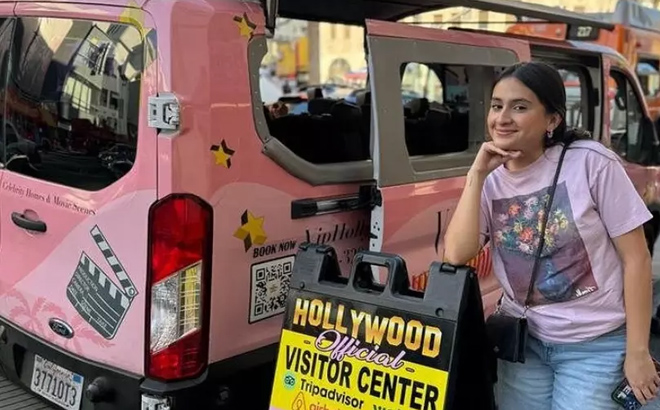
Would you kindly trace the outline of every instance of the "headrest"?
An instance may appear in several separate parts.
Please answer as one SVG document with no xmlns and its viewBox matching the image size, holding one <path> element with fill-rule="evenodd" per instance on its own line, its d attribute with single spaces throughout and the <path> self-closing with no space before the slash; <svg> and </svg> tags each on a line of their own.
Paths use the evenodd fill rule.
<svg viewBox="0 0 660 410">
<path fill-rule="evenodd" d="M 353 120 L 361 117 L 361 112 L 360 108 L 356 105 L 346 101 L 340 100 L 333 105 L 331 109 L 331 113 L 334 118 L 348 120 L 353 119 Z"/>
<path fill-rule="evenodd" d="M 311 87 L 307 89 L 307 93 L 308 99 L 310 101 L 314 99 L 323 98 L 323 92 L 321 88 L 319 87 Z"/>
<path fill-rule="evenodd" d="M 371 91 L 369 90 L 363 90 L 356 92 L 356 103 L 358 106 L 369 105 L 371 104 Z"/>
<path fill-rule="evenodd" d="M 316 99 L 312 99 L 308 101 L 308 110 L 309 114 L 313 115 L 317 115 L 330 114 L 331 110 L 333 106 L 337 101 L 337 100 L 325 98 L 318 98 Z"/>
<path fill-rule="evenodd" d="M 409 100 L 404 106 L 404 110 L 406 111 L 408 118 L 419 118 L 424 117 L 429 109 L 429 102 L 427 98 L 417 98 Z"/>
</svg>

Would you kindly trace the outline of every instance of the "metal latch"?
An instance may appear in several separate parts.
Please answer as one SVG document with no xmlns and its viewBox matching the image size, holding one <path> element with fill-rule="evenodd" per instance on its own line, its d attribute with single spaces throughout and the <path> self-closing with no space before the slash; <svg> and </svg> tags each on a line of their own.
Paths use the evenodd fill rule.
<svg viewBox="0 0 660 410">
<path fill-rule="evenodd" d="M 378 187 L 374 184 L 360 186 L 359 191 L 359 195 L 362 202 L 368 203 L 371 209 L 377 206 L 382 206 L 382 196 L 381 192 Z"/>
<path fill-rule="evenodd" d="M 164 93 L 157 96 L 150 96 L 148 100 L 149 107 L 148 120 L 148 124 L 150 127 L 162 130 L 177 130 L 180 123 L 180 107 L 177 99 L 175 95 L 170 93 Z"/>
</svg>

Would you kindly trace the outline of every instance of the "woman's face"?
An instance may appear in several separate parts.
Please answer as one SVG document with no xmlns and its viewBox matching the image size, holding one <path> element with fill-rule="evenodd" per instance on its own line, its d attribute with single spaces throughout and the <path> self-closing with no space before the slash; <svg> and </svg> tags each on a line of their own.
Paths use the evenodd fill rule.
<svg viewBox="0 0 660 410">
<path fill-rule="evenodd" d="M 548 114 L 545 108 L 534 93 L 521 82 L 513 77 L 509 77 L 498 82 L 494 88 L 491 101 L 491 106 L 488 117 L 488 127 L 491 138 L 496 146 L 505 150 L 518 150 L 524 153 L 543 148 L 543 141 L 548 130 L 553 130 L 559 122 L 559 115 Z"/>
</svg>

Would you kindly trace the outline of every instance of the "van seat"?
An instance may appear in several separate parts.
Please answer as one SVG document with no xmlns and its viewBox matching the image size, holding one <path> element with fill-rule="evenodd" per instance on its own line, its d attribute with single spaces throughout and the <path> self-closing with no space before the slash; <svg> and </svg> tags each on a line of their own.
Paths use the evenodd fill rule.
<svg viewBox="0 0 660 410">
<path fill-rule="evenodd" d="M 449 126 L 446 131 L 451 138 L 447 138 L 444 142 L 445 144 L 443 148 L 445 152 L 461 152 L 467 150 L 469 146 L 469 113 L 466 112 L 462 113 L 457 111 L 451 112 L 451 121 L 449 122 Z"/>
<path fill-rule="evenodd" d="M 318 164 L 334 162 L 343 152 L 342 142 L 341 138 L 336 135 L 333 118 L 329 115 L 322 116 L 305 114 L 299 115 L 290 114 L 273 120 L 271 123 L 270 130 L 271 135 L 276 138 L 296 154 L 307 161 Z"/>
<path fill-rule="evenodd" d="M 332 114 L 334 128 L 336 132 L 336 138 L 343 139 L 343 153 L 342 157 L 344 161 L 353 161 L 364 160 L 368 158 L 368 154 L 365 156 L 362 149 L 361 133 L 362 119 L 362 113 L 360 109 L 357 105 L 344 101 L 338 101 L 332 108 L 331 114 Z"/>
<path fill-rule="evenodd" d="M 286 146 L 303 159 L 317 164 L 342 162 L 363 160 L 368 158 L 368 144 L 366 151 L 363 147 L 363 141 L 361 130 L 363 118 L 361 110 L 357 105 L 342 100 L 334 101 L 328 113 L 323 115 L 306 114 L 298 115 L 291 114 L 269 121 L 269 128 L 271 135 L 279 140 Z"/>
<path fill-rule="evenodd" d="M 333 106 L 339 100 L 327 98 L 315 98 L 317 99 L 312 99 L 308 101 L 308 112 L 313 115 L 319 115 L 330 114 Z"/>
<path fill-rule="evenodd" d="M 356 102 L 361 111 L 361 125 L 360 129 L 361 139 L 361 148 L 362 156 L 368 159 L 371 155 L 370 151 L 371 131 L 371 116 L 372 112 L 371 99 L 371 91 L 367 90 L 356 92 Z"/>
<path fill-rule="evenodd" d="M 309 101 L 314 99 L 323 98 L 324 97 L 322 88 L 320 87 L 311 87 L 306 90 L 306 93 Z"/>
<path fill-rule="evenodd" d="M 366 160 L 370 158 L 371 102 L 371 92 L 363 92 L 358 100 L 362 105 L 354 104 L 344 100 L 334 100 L 323 98 L 310 100 L 310 113 L 286 115 L 269 121 L 270 133 L 300 157 L 310 162 L 319 164 Z M 405 138 L 410 156 L 430 155 L 464 151 L 467 147 L 468 140 L 460 137 L 467 135 L 469 130 L 468 115 L 449 110 L 446 106 L 436 103 L 430 103 L 425 97 L 409 101 L 404 107 L 405 117 Z"/>
<path fill-rule="evenodd" d="M 364 105 L 366 103 L 370 104 L 371 102 L 371 91 L 369 90 L 361 90 L 355 92 L 355 96 L 356 104 L 360 107 Z"/>
<path fill-rule="evenodd" d="M 446 111 L 433 108 L 428 109 L 423 118 L 405 118 L 405 135 L 406 143 L 410 156 L 448 153 L 448 141 L 452 139 L 454 134 L 447 132 L 451 122 L 451 114 Z"/>
<path fill-rule="evenodd" d="M 424 118 L 430 107 L 429 99 L 425 98 L 414 98 L 407 102 L 404 106 L 404 117 L 411 119 L 417 119 Z"/>
</svg>

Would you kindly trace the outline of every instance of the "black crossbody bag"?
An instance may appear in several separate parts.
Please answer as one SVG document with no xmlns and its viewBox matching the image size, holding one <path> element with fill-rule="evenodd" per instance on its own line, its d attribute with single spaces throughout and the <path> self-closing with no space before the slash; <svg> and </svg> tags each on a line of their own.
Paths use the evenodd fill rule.
<svg viewBox="0 0 660 410">
<path fill-rule="evenodd" d="M 496 357 L 504 361 L 525 363 L 525 351 L 528 338 L 528 330 L 526 314 L 530 304 L 541 256 L 545 241 L 545 233 L 547 220 L 550 213 L 561 168 L 568 145 L 569 144 L 565 144 L 562 150 L 557 167 L 552 185 L 549 192 L 549 198 L 545 208 L 545 212 L 540 231 L 541 236 L 538 248 L 536 254 L 522 316 L 518 317 L 507 315 L 500 311 L 500 305 L 498 305 L 496 312 L 489 316 L 486 322 L 486 329 L 490 344 Z"/>
</svg>

